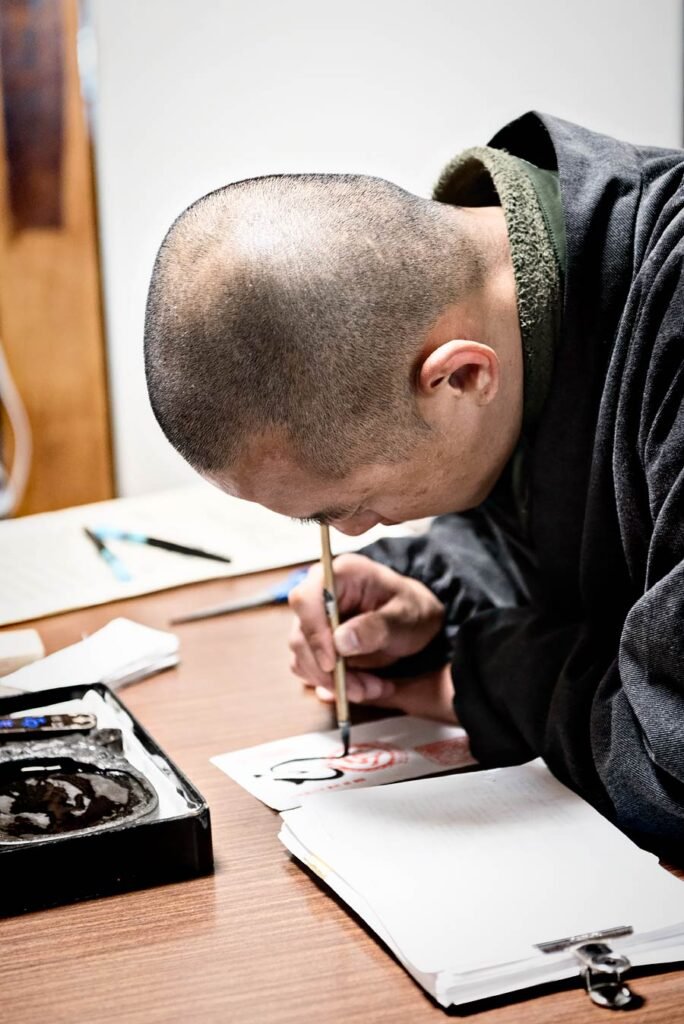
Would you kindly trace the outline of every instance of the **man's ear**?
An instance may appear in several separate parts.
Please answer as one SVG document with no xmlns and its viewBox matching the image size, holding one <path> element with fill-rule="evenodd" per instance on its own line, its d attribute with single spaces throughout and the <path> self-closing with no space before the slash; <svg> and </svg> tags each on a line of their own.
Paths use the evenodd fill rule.
<svg viewBox="0 0 684 1024">
<path fill-rule="evenodd" d="M 470 395 L 481 405 L 488 404 L 498 391 L 500 372 L 498 356 L 490 346 L 470 340 L 451 340 L 444 343 L 427 355 L 418 367 L 417 380 L 418 392 L 426 398 L 448 388 L 458 398 Z"/>
</svg>

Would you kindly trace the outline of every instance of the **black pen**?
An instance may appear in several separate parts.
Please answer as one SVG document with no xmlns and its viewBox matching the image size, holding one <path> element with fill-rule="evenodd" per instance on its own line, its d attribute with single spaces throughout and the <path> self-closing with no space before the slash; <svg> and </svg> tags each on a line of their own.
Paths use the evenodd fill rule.
<svg viewBox="0 0 684 1024">
<path fill-rule="evenodd" d="M 113 540 L 119 540 L 142 544 L 181 554 L 208 559 L 225 563 L 232 562 L 229 557 L 207 551 L 203 549 L 180 544 L 149 536 L 141 532 L 124 530 L 113 527 L 98 526 L 91 532 L 102 541 Z"/>
</svg>

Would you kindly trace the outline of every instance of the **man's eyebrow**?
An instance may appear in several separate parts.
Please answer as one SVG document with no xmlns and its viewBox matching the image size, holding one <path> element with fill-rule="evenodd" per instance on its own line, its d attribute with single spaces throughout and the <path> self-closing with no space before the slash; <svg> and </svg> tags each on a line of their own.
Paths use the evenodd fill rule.
<svg viewBox="0 0 684 1024">
<path fill-rule="evenodd" d="M 332 521 L 342 519 L 352 515 L 355 509 L 344 508 L 340 507 L 332 507 L 322 511 L 299 517 L 291 517 L 294 521 L 306 524 L 311 523 L 315 523 L 319 525 L 330 525 Z"/>
</svg>

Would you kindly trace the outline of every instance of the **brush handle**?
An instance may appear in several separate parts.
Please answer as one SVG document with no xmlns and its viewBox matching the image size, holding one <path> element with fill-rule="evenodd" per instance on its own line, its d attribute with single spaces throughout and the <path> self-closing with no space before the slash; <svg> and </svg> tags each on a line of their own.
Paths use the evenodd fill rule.
<svg viewBox="0 0 684 1024">
<path fill-rule="evenodd" d="M 339 612 L 336 595 L 329 531 L 328 525 L 321 525 L 322 560 L 324 580 L 323 598 L 326 612 L 333 632 L 337 629 L 340 624 Z M 334 672 L 336 715 L 338 727 L 342 730 L 343 735 L 348 734 L 350 718 L 346 686 L 346 669 L 344 659 L 337 653 Z"/>
</svg>

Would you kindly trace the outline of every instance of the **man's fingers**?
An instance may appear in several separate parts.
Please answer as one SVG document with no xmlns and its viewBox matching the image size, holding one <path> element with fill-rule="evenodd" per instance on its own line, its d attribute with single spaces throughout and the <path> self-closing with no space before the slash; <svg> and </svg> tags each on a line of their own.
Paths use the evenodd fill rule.
<svg viewBox="0 0 684 1024">
<path fill-rule="evenodd" d="M 311 567 L 306 577 L 289 595 L 289 604 L 299 620 L 301 629 L 311 649 L 319 667 L 324 672 L 332 672 L 335 664 L 335 649 L 323 601 L 323 573 L 321 564 L 317 563 Z M 365 556 L 353 554 L 344 554 L 333 560 L 338 606 L 342 614 L 349 610 L 361 607 L 364 601 L 381 602 L 387 595 L 384 580 L 388 570 Z"/>
<path fill-rule="evenodd" d="M 397 681 L 382 679 L 370 673 L 358 671 L 348 673 L 348 696 L 351 703 L 368 705 L 398 710 L 421 717 L 452 723 L 458 723 L 453 704 L 454 691 L 450 668 L 447 664 L 441 669 L 425 675 Z M 334 692 L 326 687 L 318 686 L 315 694 L 326 703 L 334 704 Z"/>
<path fill-rule="evenodd" d="M 392 698 L 396 690 L 395 684 L 390 680 L 381 678 L 369 673 L 358 673 L 356 676 L 361 694 L 357 702 L 376 701 L 386 701 Z"/>
<path fill-rule="evenodd" d="M 323 573 L 320 564 L 313 566 L 304 581 L 290 593 L 289 602 L 298 619 L 303 641 L 308 647 L 318 669 L 312 681 L 321 683 L 318 673 L 333 673 L 337 652 L 350 660 L 350 668 L 375 668 L 388 665 L 399 658 L 419 651 L 436 635 L 443 621 L 444 609 L 435 596 L 420 582 L 406 578 L 364 556 L 349 554 L 338 557 L 334 563 L 338 602 L 342 616 L 351 615 L 336 631 L 333 639 L 323 601 Z M 306 666 L 300 665 L 294 670 L 303 675 Z"/>
<path fill-rule="evenodd" d="M 335 649 L 344 656 L 352 658 L 367 655 L 375 655 L 381 652 L 386 656 L 385 665 L 406 653 L 413 653 L 417 641 L 422 646 L 429 640 L 428 636 L 423 642 L 420 622 L 416 628 L 414 611 L 401 596 L 395 596 L 386 602 L 381 608 L 358 615 L 341 624 L 334 634 Z M 375 660 L 376 666 L 384 662 Z"/>
<path fill-rule="evenodd" d="M 335 661 L 335 651 L 322 597 L 323 580 L 321 565 L 314 565 L 310 570 L 305 580 L 292 590 L 287 601 L 299 620 L 299 627 L 311 651 L 319 670 L 324 673 L 333 672 Z"/>
<path fill-rule="evenodd" d="M 344 623 L 335 631 L 334 642 L 336 650 L 344 657 L 356 657 L 366 654 L 371 654 L 384 649 L 389 639 L 389 629 L 384 614 L 380 611 L 373 611 L 356 616 Z"/>
<path fill-rule="evenodd" d="M 396 681 L 394 693 L 378 699 L 369 699 L 369 703 L 382 707 L 396 709 L 415 716 L 453 723 L 458 723 L 453 704 L 454 690 L 449 666 L 445 666 L 441 669 L 421 676 Z"/>
<path fill-rule="evenodd" d="M 347 672 L 347 696 L 350 703 L 359 704 L 370 701 L 392 700 L 397 687 L 391 680 L 385 680 L 367 673 L 353 673 Z M 317 685 L 315 693 L 318 698 L 325 703 L 333 704 L 335 700 L 334 689 L 323 685 Z"/>
<path fill-rule="evenodd" d="M 290 668 L 293 673 L 301 678 L 309 685 L 332 685 L 332 675 L 323 671 L 320 667 L 297 621 L 295 622 L 290 635 L 289 645 L 291 653 Z"/>
<path fill-rule="evenodd" d="M 338 605 L 342 616 L 353 610 L 369 610 L 380 605 L 390 598 L 394 591 L 391 584 L 397 575 L 393 571 L 364 555 L 353 553 L 346 553 L 336 557 L 333 561 L 333 567 Z"/>
</svg>

